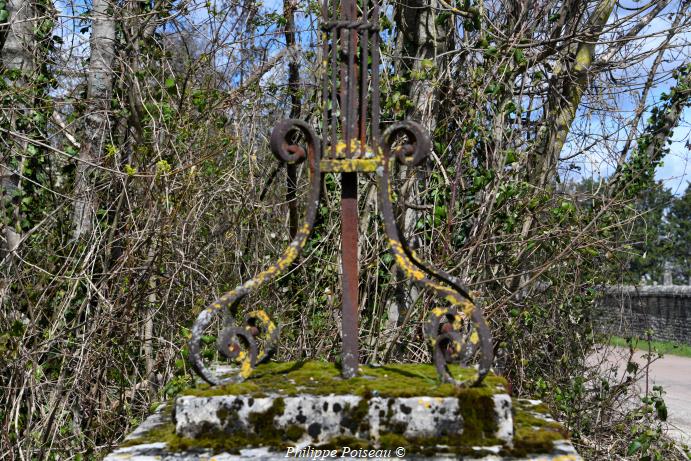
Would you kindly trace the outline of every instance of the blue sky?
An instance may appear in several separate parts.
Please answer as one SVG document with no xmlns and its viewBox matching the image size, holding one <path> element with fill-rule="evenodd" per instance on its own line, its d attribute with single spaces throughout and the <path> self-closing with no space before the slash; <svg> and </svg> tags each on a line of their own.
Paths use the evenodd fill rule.
<svg viewBox="0 0 691 461">
<path fill-rule="evenodd" d="M 610 110 L 600 113 L 589 111 L 589 95 L 583 101 L 572 127 L 572 133 L 562 152 L 562 157 L 566 157 L 587 145 L 586 141 L 575 139 L 581 130 L 595 137 L 602 136 L 603 141 L 588 149 L 572 161 L 581 170 L 572 170 L 564 174 L 571 180 L 576 180 L 580 177 L 605 178 L 613 172 L 616 166 L 616 160 L 612 154 L 621 150 L 631 126 L 630 122 L 638 105 L 637 99 L 641 93 L 640 87 L 647 77 L 647 72 L 651 68 L 657 53 L 653 53 L 639 63 L 632 63 L 627 67 L 612 71 L 611 76 L 623 80 L 630 79 L 631 89 L 619 88 L 616 95 L 596 95 L 610 105 Z M 677 195 L 683 194 L 691 177 L 691 168 L 688 144 L 690 143 L 691 111 L 688 107 L 684 112 L 680 123 L 674 131 L 669 153 L 664 159 L 655 176 Z M 657 80 L 647 95 L 646 109 L 638 125 L 638 134 L 643 130 L 649 117 L 651 108 L 660 104 L 662 94 L 669 91 L 676 82 L 670 75 L 673 70 L 685 64 L 691 53 L 691 34 L 679 32 L 670 43 L 671 50 L 666 52 L 657 73 Z M 637 47 L 635 55 L 656 49 L 663 42 L 671 24 L 673 15 L 680 7 L 679 1 L 673 1 L 647 26 L 639 32 L 638 37 L 647 37 L 635 42 Z M 624 0 L 619 3 L 623 8 L 616 8 L 610 22 L 616 21 L 619 17 L 631 14 L 631 8 L 641 6 L 634 0 Z M 623 31 L 614 29 L 600 38 L 604 42 L 616 38 Z M 601 56 L 606 47 L 598 46 L 595 54 Z M 595 82 L 602 88 L 607 88 L 609 81 Z"/>
</svg>

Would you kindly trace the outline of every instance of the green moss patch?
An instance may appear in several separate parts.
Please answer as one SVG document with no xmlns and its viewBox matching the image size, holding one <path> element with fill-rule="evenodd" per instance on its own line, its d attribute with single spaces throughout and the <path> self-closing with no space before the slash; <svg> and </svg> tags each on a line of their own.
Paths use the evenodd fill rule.
<svg viewBox="0 0 691 461">
<path fill-rule="evenodd" d="M 472 389 L 491 395 L 500 392 L 506 392 L 506 381 L 502 378 L 491 374 L 487 376 L 481 385 L 475 388 L 458 388 L 450 384 L 440 384 L 436 371 L 431 364 L 395 364 L 377 367 L 361 366 L 359 376 L 349 380 L 342 379 L 338 368 L 333 363 L 316 361 L 269 363 L 258 366 L 249 379 L 241 383 L 214 387 L 203 385 L 186 391 L 184 395 L 207 397 L 225 395 L 249 395 L 260 397 L 270 394 L 280 394 L 286 396 L 301 394 L 327 395 L 332 394 L 350 394 L 362 396 L 401 397 L 427 396 L 436 397 L 460 396 Z M 459 380 L 466 380 L 472 377 L 474 371 L 457 366 L 450 366 L 452 375 Z"/>
<path fill-rule="evenodd" d="M 492 396 L 487 394 L 483 389 L 470 388 L 459 394 L 459 406 L 463 420 L 463 432 L 461 436 L 464 445 L 482 445 L 493 444 L 488 440 L 496 441 L 493 437 L 497 430 L 497 422 L 495 418 L 495 405 Z"/>
<path fill-rule="evenodd" d="M 405 447 L 408 453 L 433 456 L 438 453 L 451 453 L 469 457 L 482 456 L 474 447 L 502 446 L 503 442 L 493 437 L 497 429 L 493 395 L 505 391 L 507 383 L 501 378 L 490 374 L 481 386 L 461 388 L 439 383 L 434 367 L 426 364 L 406 364 L 375 367 L 362 366 L 360 376 L 350 380 L 343 380 L 338 369 L 331 362 L 303 362 L 271 363 L 259 366 L 251 377 L 242 383 L 217 387 L 201 386 L 186 393 L 193 396 L 246 395 L 258 397 L 277 393 L 284 397 L 300 394 L 326 395 L 331 394 L 349 394 L 364 397 L 357 406 L 345 406 L 346 422 L 353 433 L 365 432 L 369 429 L 367 417 L 370 398 L 377 396 L 390 399 L 421 396 L 458 398 L 463 424 L 462 435 L 451 434 L 425 438 L 404 437 L 405 426 L 399 431 L 389 425 L 391 432 L 381 434 L 378 442 L 352 437 L 338 437 L 319 447 L 339 450 L 343 447 L 371 449 Z M 293 425 L 280 429 L 274 427 L 274 420 L 285 411 L 284 398 L 277 398 L 267 411 L 250 415 L 249 423 L 253 426 L 253 433 L 214 429 L 206 432 L 203 437 L 192 439 L 177 436 L 169 413 L 165 424 L 153 429 L 139 438 L 126 442 L 124 446 L 164 441 L 171 452 L 206 449 L 216 453 L 222 452 L 237 453 L 243 448 L 264 447 L 280 452 L 309 434 L 302 426 Z M 565 439 L 567 435 L 560 424 L 544 419 L 549 417 L 548 409 L 543 405 L 517 399 L 513 401 L 515 434 L 513 448 L 504 447 L 500 453 L 505 456 L 519 456 L 552 452 L 554 441 Z M 452 366 L 452 374 L 460 380 L 473 372 Z M 232 415 L 218 414 L 222 422 Z M 389 408 L 386 417 L 391 418 L 393 409 Z"/>
<path fill-rule="evenodd" d="M 290 426 L 284 429 L 276 429 L 273 425 L 273 417 L 282 413 L 283 399 L 277 399 L 268 411 L 251 415 L 255 433 L 226 432 L 215 429 L 208 430 L 202 437 L 192 438 L 181 437 L 176 434 L 175 425 L 169 415 L 164 424 L 151 429 L 140 437 L 126 441 L 120 446 L 129 447 L 144 444 L 165 442 L 168 450 L 172 452 L 181 452 L 200 449 L 209 450 L 215 453 L 226 452 L 237 455 L 241 449 L 256 447 L 269 447 L 278 451 L 283 451 L 300 439 L 304 433 L 303 429 L 297 426 Z"/>
<path fill-rule="evenodd" d="M 568 434 L 563 426 L 557 422 L 545 420 L 550 416 L 546 405 L 542 404 L 534 405 L 524 400 L 513 399 L 514 439 L 514 454 L 524 456 L 531 453 L 543 453 L 552 451 L 554 442 L 558 440 L 563 440 L 568 438 Z"/>
</svg>

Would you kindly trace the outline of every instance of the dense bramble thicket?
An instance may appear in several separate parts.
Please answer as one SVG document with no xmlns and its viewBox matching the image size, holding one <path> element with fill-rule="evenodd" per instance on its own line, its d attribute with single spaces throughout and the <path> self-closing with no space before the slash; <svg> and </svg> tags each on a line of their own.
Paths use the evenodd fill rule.
<svg viewBox="0 0 691 461">
<path fill-rule="evenodd" d="M 218 295 L 256 273 L 278 255 L 288 240 L 285 171 L 268 152 L 267 136 L 276 121 L 291 113 L 319 128 L 317 2 L 285 0 L 281 6 L 232 0 L 227 2 L 48 2 L 44 0 L 0 0 L 0 170 L 2 177 L 2 242 L 0 292 L 0 454 L 8 459 L 96 459 L 146 415 L 151 403 L 172 395 L 193 380 L 185 362 L 188 329 L 197 313 Z M 626 383 L 615 383 L 583 361 L 597 341 L 591 312 L 598 285 L 620 281 L 648 234 L 644 223 L 651 217 L 641 200 L 654 186 L 654 174 L 691 98 L 687 42 L 691 22 L 685 1 L 617 2 L 613 0 L 519 1 L 404 0 L 385 3 L 381 20 L 383 125 L 407 117 L 421 121 L 433 134 L 434 153 L 426 166 L 395 172 L 400 223 L 419 255 L 457 276 L 479 293 L 496 341 L 498 368 L 510 381 L 516 394 L 542 396 L 568 424 L 582 452 L 591 458 L 684 459 L 659 435 L 665 407 L 658 390 L 636 404 Z M 264 308 L 283 325 L 280 358 L 321 357 L 335 360 L 339 342 L 338 181 L 327 175 L 315 230 L 298 267 L 244 304 Z M 401 277 L 385 249 L 376 207 L 374 181 L 361 179 L 361 341 L 364 361 L 430 360 L 420 326 L 433 302 Z M 307 171 L 299 169 L 297 205 L 302 210 Z"/>
</svg>

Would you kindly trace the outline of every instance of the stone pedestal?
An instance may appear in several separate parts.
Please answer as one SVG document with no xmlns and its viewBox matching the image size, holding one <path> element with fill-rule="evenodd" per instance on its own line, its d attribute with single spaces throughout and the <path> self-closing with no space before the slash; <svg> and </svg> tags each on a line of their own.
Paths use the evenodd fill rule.
<svg viewBox="0 0 691 461">
<path fill-rule="evenodd" d="M 432 365 L 396 365 L 376 367 L 362 367 L 360 377 L 343 381 L 333 364 L 322 362 L 264 364 L 244 383 L 215 388 L 200 386 L 162 407 L 124 441 L 122 446 L 107 457 L 105 461 L 128 460 L 138 461 L 153 460 L 233 460 L 246 459 L 283 460 L 292 458 L 313 460 L 342 459 L 401 459 L 558 460 L 563 461 L 581 459 L 567 440 L 562 426 L 550 418 L 540 401 L 514 400 L 506 393 L 506 384 L 501 378 L 490 375 L 479 388 L 458 388 L 438 382 Z M 452 372 L 460 378 L 469 371 L 458 368 Z"/>
</svg>

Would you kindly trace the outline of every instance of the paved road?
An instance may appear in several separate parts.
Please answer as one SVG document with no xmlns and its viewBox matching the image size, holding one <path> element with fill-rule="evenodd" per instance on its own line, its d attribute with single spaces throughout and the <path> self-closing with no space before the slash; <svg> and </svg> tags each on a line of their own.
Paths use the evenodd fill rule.
<svg viewBox="0 0 691 461">
<path fill-rule="evenodd" d="M 691 358 L 668 355 L 651 363 L 650 381 L 649 385 L 651 390 L 653 385 L 661 385 L 666 393 L 664 397 L 669 413 L 668 421 L 671 427 L 669 434 L 686 444 L 691 445 Z M 628 350 L 621 348 L 608 348 L 606 362 L 618 364 L 619 376 L 624 372 L 628 355 Z M 646 360 L 641 356 L 645 353 L 637 351 L 633 359 L 641 365 L 645 364 Z M 645 379 L 638 383 L 642 393 L 645 388 Z M 604 355 L 601 351 L 599 357 L 593 357 L 596 361 Z"/>
</svg>

